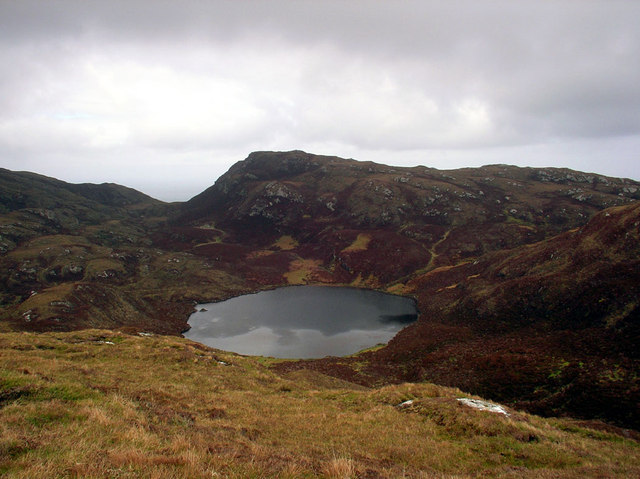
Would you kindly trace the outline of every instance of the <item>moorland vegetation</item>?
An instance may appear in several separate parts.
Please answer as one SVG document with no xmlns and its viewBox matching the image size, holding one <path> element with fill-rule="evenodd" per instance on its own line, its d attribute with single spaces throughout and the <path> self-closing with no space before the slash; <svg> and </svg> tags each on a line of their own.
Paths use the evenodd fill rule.
<svg viewBox="0 0 640 479">
<path fill-rule="evenodd" d="M 423 167 L 403 168 L 295 152 L 254 152 L 189 202 L 168 204 L 116 184 L 74 185 L 35 174 L 0 170 L 0 323 L 1 359 L 0 407 L 3 423 L 0 468 L 13 477 L 81 476 L 220 477 L 350 477 L 473 477 L 477 475 L 515 477 L 634 476 L 638 453 L 633 429 L 640 429 L 640 397 L 638 345 L 640 318 L 640 182 L 562 169 L 499 166 L 443 171 Z M 288 284 L 334 284 L 376 289 L 415 297 L 420 308 L 420 319 L 385 346 L 350 357 L 300 361 L 247 358 L 216 351 L 179 338 L 194 305 Z M 472 410 L 455 400 L 462 395 L 476 394 L 511 407 L 510 417 Z M 574 418 L 544 420 L 527 413 Z M 404 431 L 408 440 L 401 447 L 394 435 Z M 406 410 L 396 406 L 409 398 L 415 401 Z M 128 431 L 120 440 L 115 430 Z"/>
</svg>

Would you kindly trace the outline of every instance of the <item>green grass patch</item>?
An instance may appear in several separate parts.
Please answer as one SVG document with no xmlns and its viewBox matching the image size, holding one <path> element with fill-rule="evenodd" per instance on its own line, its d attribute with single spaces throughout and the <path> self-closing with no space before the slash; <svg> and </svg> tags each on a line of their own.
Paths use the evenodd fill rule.
<svg viewBox="0 0 640 479">
<path fill-rule="evenodd" d="M 46 387 L 39 391 L 34 397 L 35 399 L 42 400 L 78 401 L 96 396 L 96 393 L 76 385 L 54 385 L 56 386 Z"/>
<path fill-rule="evenodd" d="M 66 412 L 64 411 L 47 411 L 45 412 L 32 414 L 25 417 L 26 422 L 36 427 L 40 428 L 53 423 L 66 424 L 70 423 L 72 420 L 76 419 Z"/>
</svg>

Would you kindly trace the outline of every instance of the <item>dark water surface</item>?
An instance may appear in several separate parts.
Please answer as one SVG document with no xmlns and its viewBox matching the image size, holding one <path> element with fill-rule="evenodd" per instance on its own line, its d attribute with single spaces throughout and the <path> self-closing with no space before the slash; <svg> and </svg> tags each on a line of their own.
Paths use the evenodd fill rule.
<svg viewBox="0 0 640 479">
<path fill-rule="evenodd" d="M 271 356 L 281 358 L 318 358 L 330 355 L 339 356 L 351 354 L 380 343 L 386 343 L 401 329 L 417 319 L 417 309 L 413 299 L 372 291 L 352 288 L 307 286 L 292 286 L 238 297 L 217 303 L 199 304 L 188 322 L 192 329 L 183 334 L 187 338 L 220 349 L 250 355 Z"/>
</svg>

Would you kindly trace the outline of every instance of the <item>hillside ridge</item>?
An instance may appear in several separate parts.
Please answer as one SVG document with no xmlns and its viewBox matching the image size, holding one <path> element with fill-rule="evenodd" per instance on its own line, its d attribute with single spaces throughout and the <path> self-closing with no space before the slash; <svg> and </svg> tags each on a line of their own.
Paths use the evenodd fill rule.
<svg viewBox="0 0 640 479">
<path fill-rule="evenodd" d="M 634 345 L 638 337 L 638 205 L 640 182 L 562 169 L 523 168 L 500 165 L 444 171 L 423 167 L 396 167 L 295 151 L 291 152 L 256 152 L 232 167 L 214 185 L 187 202 L 169 205 L 111 185 L 66 186 L 34 176 L 13 175 L 26 199 L 38 199 L 40 184 L 50 188 L 46 206 L 32 204 L 0 213 L 0 330 L 65 331 L 92 328 L 180 335 L 194 305 L 288 284 L 333 284 L 381 290 L 415 297 L 420 303 L 421 319 L 380 350 L 363 355 L 356 361 L 345 358 L 287 363 L 282 372 L 305 369 L 368 386 L 407 381 L 430 381 L 453 386 L 538 413 L 602 419 L 638 429 L 639 367 Z M 0 185 L 9 184 L 6 171 Z"/>
</svg>

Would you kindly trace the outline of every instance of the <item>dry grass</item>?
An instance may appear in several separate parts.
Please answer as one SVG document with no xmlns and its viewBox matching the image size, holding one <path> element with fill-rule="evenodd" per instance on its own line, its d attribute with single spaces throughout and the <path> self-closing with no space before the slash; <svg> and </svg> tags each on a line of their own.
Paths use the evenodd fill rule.
<svg viewBox="0 0 640 479">
<path fill-rule="evenodd" d="M 378 278 L 374 274 L 370 274 L 365 278 L 363 278 L 362 274 L 358 273 L 357 277 L 350 283 L 350 286 L 361 288 L 366 288 L 375 289 L 380 288 L 381 284 Z"/>
<path fill-rule="evenodd" d="M 215 351 L 180 338 L 128 336 L 99 329 L 80 332 L 36 334 L 16 333 L 0 334 L 0 476 L 13 478 L 78 477 L 212 478 L 324 477 L 331 478 L 372 477 L 388 478 L 455 477 L 638 477 L 640 452 L 637 442 L 556 420 L 550 421 L 515 412 L 510 417 L 472 410 L 455 400 L 462 392 L 429 384 L 405 384 L 369 390 L 310 371 L 282 378 L 262 365 L 262 360 Z M 412 398 L 410 406 L 397 405 Z"/>
<path fill-rule="evenodd" d="M 409 287 L 405 284 L 403 283 L 398 283 L 390 286 L 386 288 L 386 291 L 393 294 L 400 295 L 407 295 L 414 291 Z"/>
<path fill-rule="evenodd" d="M 327 462 L 323 468 L 323 473 L 327 478 L 338 479 L 350 479 L 356 477 L 356 469 L 353 459 L 346 457 L 334 457 Z"/>
<path fill-rule="evenodd" d="M 63 284 L 51 287 L 41 291 L 26 299 L 18 308 L 18 313 L 24 317 L 26 315 L 35 316 L 35 315 L 47 317 L 55 315 L 56 308 L 55 306 L 56 302 L 65 301 L 68 296 L 73 292 L 74 287 L 74 283 L 63 283 Z"/>
<path fill-rule="evenodd" d="M 289 235 L 285 235 L 280 237 L 277 241 L 273 243 L 272 247 L 278 248 L 283 251 L 287 251 L 295 249 L 299 245 L 298 241 L 293 238 L 293 237 Z"/>
<path fill-rule="evenodd" d="M 49 259 L 63 254 L 71 256 L 74 250 L 78 249 L 83 251 L 89 248 L 94 248 L 104 254 L 107 249 L 98 247 L 90 244 L 86 238 L 80 236 L 58 235 L 46 235 L 31 240 L 19 248 L 8 253 L 8 256 L 13 259 L 19 261 L 27 259 L 42 258 Z"/>
<path fill-rule="evenodd" d="M 124 273 L 125 271 L 124 267 L 121 262 L 110 258 L 97 258 L 92 260 L 87 263 L 86 274 L 89 277 L 99 276 L 97 275 L 103 274 L 107 271 L 114 271 L 120 273 Z"/>
<path fill-rule="evenodd" d="M 289 268 L 291 269 L 283 275 L 289 284 L 296 285 L 308 283 L 312 278 L 313 273 L 320 269 L 322 262 L 321 260 L 305 259 L 299 259 L 291 262 Z"/>
<path fill-rule="evenodd" d="M 366 251 L 371 240 L 372 239 L 370 235 L 361 233 L 357 237 L 352 244 L 342 250 L 342 253 Z"/>
</svg>

